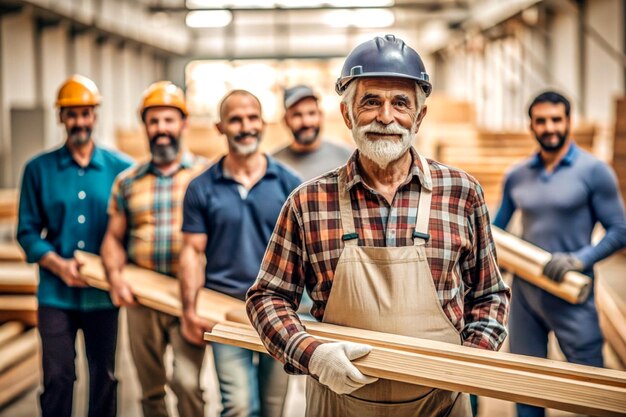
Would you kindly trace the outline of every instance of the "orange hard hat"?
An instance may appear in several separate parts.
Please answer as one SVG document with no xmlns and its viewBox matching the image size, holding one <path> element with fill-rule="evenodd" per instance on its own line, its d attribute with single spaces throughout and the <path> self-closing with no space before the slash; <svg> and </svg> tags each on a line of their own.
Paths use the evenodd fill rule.
<svg viewBox="0 0 626 417">
<path fill-rule="evenodd" d="M 144 93 L 141 106 L 139 110 L 140 117 L 143 119 L 144 114 L 146 110 L 152 107 L 172 107 L 180 110 L 185 118 L 188 114 L 184 93 L 181 88 L 169 81 L 160 81 L 154 83 L 147 88 Z"/>
<path fill-rule="evenodd" d="M 88 78 L 80 75 L 74 75 L 67 79 L 59 89 L 56 104 L 57 108 L 84 106 L 96 106 L 100 104 L 101 100 L 101 95 L 95 83 Z"/>
</svg>

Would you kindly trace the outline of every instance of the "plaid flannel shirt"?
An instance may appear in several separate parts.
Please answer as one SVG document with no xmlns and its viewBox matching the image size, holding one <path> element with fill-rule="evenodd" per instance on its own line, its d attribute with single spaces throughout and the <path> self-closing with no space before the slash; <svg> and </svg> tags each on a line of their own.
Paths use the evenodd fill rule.
<svg viewBox="0 0 626 417">
<path fill-rule="evenodd" d="M 108 211 L 109 215 L 121 212 L 125 214 L 127 220 L 126 247 L 129 262 L 148 269 L 172 276 L 176 276 L 178 269 L 180 251 L 182 247 L 182 211 L 183 199 L 189 182 L 208 167 L 208 161 L 184 151 L 181 158 L 178 170 L 169 175 L 162 175 L 150 161 L 131 168 L 121 173 L 114 182 Z"/>
<path fill-rule="evenodd" d="M 356 231 L 359 235 L 359 246 L 391 247 L 412 245 L 421 185 L 433 190 L 429 226 L 430 239 L 425 247 L 438 298 L 446 316 L 461 333 L 464 345 L 491 350 L 498 350 L 507 335 L 506 325 L 511 291 L 502 279 L 497 265 L 495 247 L 491 234 L 489 217 L 481 187 L 474 178 L 462 171 L 428 160 L 432 175 L 432 184 L 425 183 L 423 170 L 416 152 L 412 147 L 413 164 L 405 182 L 400 186 L 391 205 L 381 195 L 365 184 L 359 170 L 357 150 L 347 164 L 347 183 L 350 193 Z M 272 355 L 285 364 L 285 370 L 291 374 L 308 373 L 308 362 L 319 342 L 307 333 L 296 313 L 305 286 L 313 300 L 312 315 L 321 322 L 332 287 L 335 268 L 343 249 L 342 230 L 338 197 L 338 169 L 305 183 L 290 196 L 283 208 L 267 249 L 257 280 L 248 292 L 247 311 L 264 344 Z"/>
</svg>

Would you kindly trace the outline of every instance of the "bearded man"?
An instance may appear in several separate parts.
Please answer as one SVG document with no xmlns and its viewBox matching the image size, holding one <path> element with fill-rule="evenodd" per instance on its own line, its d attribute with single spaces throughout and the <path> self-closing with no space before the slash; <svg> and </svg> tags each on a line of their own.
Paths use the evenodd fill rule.
<svg viewBox="0 0 626 417">
<path fill-rule="evenodd" d="M 626 222 L 623 203 L 615 175 L 609 166 L 578 147 L 570 136 L 570 102 L 562 95 L 550 90 L 537 96 L 529 106 L 530 128 L 540 147 L 537 153 L 511 170 L 505 180 L 501 206 L 493 223 L 504 230 L 516 210 L 521 211 L 522 238 L 552 253 L 552 259 L 545 265 L 544 275 L 560 283 L 567 271 L 575 270 L 594 278 L 593 265 L 626 246 Z M 547 354 L 548 334 L 553 331 L 568 362 L 603 367 L 602 345 L 603 337 L 599 326 L 593 290 L 588 299 L 580 304 L 571 304 L 520 278 L 514 278 L 510 325 L 510 348 L 513 353 L 546 358 Z M 518 416 L 545 416 L 545 410 L 539 407 L 517 404 Z M 591 244 L 591 235 L 598 222 L 607 232 L 597 244 Z"/>
<path fill-rule="evenodd" d="M 190 181 L 208 166 L 205 160 L 194 157 L 182 148 L 180 141 L 187 124 L 187 108 L 183 91 L 170 81 L 161 81 L 153 84 L 145 91 L 139 113 L 145 127 L 151 154 L 151 160 L 119 175 L 114 185 L 109 208 L 109 226 L 102 245 L 101 254 L 107 278 L 111 285 L 111 298 L 116 305 L 126 307 L 128 322 L 130 346 L 142 392 L 141 400 L 144 417 L 168 417 L 165 399 L 165 385 L 169 386 L 177 398 L 177 409 L 180 416 L 203 416 L 205 403 L 200 383 L 200 375 L 205 349 L 187 341 L 183 336 L 179 319 L 172 315 L 154 310 L 138 304 L 130 286 L 123 274 L 124 265 L 128 262 L 173 277 L 179 272 L 179 255 L 182 245 L 182 206 L 184 194 Z M 173 350 L 173 371 L 169 381 L 166 372 L 165 355 L 168 344 Z"/>
<path fill-rule="evenodd" d="M 342 97 L 341 114 L 358 148 L 346 165 L 304 184 L 290 196 L 279 217 L 256 282 L 247 295 L 247 312 L 269 353 L 282 362 L 287 373 L 308 375 L 306 416 L 471 416 L 468 395 L 364 376 L 350 361 L 368 354 L 371 346 L 345 342 L 325 343 L 307 333 L 296 313 L 304 289 L 313 299 L 312 315 L 321 322 L 423 338 L 496 351 L 506 338 L 506 322 L 510 292 L 499 273 L 482 189 L 470 175 L 421 156 L 411 144 L 427 111 L 425 101 L 432 88 L 422 60 L 414 50 L 391 34 L 361 44 L 348 55 L 335 89 Z"/>
<path fill-rule="evenodd" d="M 284 166 L 260 151 L 259 147 L 265 128 L 261 104 L 257 97 L 245 90 L 235 90 L 228 93 L 221 101 L 219 109 L 220 119 L 216 126 L 219 132 L 225 136 L 228 143 L 229 153 L 191 182 L 184 199 L 183 248 L 181 255 L 181 290 L 183 306 L 183 331 L 189 341 L 200 344 L 204 343 L 202 333 L 212 326 L 197 315 L 196 304 L 199 290 L 203 287 L 243 300 L 248 289 L 253 283 L 258 272 L 265 249 L 283 203 L 300 182 L 299 178 Z M 221 417 L 282 417 L 288 378 L 278 361 L 266 354 L 258 354 L 242 348 L 214 343 L 212 347 L 222 401 Z M 207 258 L 204 274 L 199 269 L 203 255 Z"/>
</svg>

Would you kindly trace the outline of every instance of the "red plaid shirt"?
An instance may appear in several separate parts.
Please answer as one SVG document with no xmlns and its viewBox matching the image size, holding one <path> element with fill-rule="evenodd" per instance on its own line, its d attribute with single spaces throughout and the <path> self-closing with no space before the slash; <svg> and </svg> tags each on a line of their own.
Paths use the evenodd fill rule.
<svg viewBox="0 0 626 417">
<path fill-rule="evenodd" d="M 505 338 L 510 296 L 510 290 L 501 278 L 496 260 L 495 246 L 491 234 L 489 217 L 482 190 L 475 179 L 462 171 L 428 160 L 432 175 L 432 184 L 425 183 L 424 173 L 416 151 L 412 148 L 413 166 L 405 181 L 399 188 L 391 205 L 381 195 L 365 184 L 359 172 L 357 151 L 347 163 L 347 183 L 350 193 L 356 231 L 359 235 L 359 246 L 387 247 L 412 245 L 421 185 L 433 191 L 429 227 L 430 238 L 426 247 L 427 256 L 439 300 L 447 317 L 461 333 L 465 345 L 497 351 Z M 308 373 L 308 361 L 319 342 L 307 333 L 296 313 L 302 292 L 306 287 L 313 301 L 312 315 L 321 322 L 332 287 L 335 269 L 343 249 L 343 231 L 340 217 L 338 193 L 338 169 L 304 184 L 293 193 L 284 205 L 266 252 L 257 280 L 248 293 L 247 308 L 249 316 L 270 353 L 285 364 L 285 371 L 292 373 Z"/>
</svg>

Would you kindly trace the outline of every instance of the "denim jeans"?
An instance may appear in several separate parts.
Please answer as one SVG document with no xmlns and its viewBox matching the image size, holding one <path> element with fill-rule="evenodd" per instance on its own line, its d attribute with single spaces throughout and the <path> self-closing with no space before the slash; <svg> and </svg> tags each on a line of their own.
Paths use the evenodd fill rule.
<svg viewBox="0 0 626 417">
<path fill-rule="evenodd" d="M 282 417 L 287 388 L 288 376 L 284 371 L 281 363 L 266 354 L 261 354 L 244 349 L 215 343 L 212 347 L 222 400 L 222 406 L 221 417 Z"/>
</svg>

